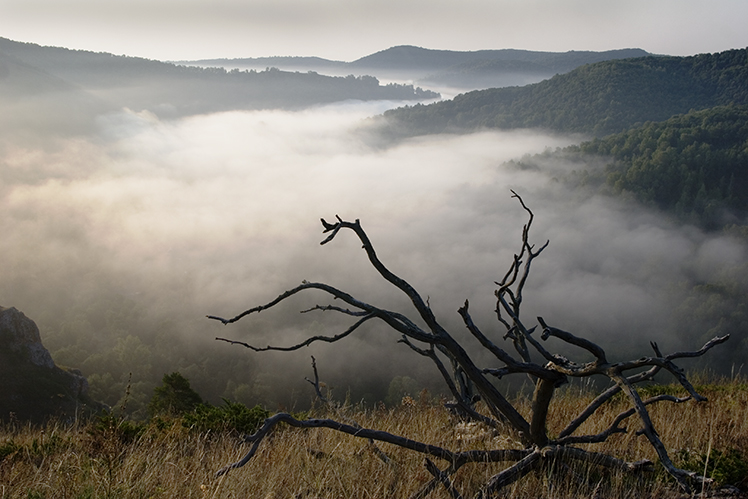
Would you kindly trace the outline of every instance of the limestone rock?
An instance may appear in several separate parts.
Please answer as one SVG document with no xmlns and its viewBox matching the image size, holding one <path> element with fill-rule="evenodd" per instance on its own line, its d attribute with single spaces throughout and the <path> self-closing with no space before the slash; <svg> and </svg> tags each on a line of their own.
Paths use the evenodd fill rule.
<svg viewBox="0 0 748 499">
<path fill-rule="evenodd" d="M 42 344 L 39 330 L 35 323 L 14 307 L 8 308 L 0 307 L 0 420 L 16 420 L 42 423 L 52 417 L 60 418 L 64 421 L 69 421 L 101 410 L 104 406 L 91 400 L 88 395 L 88 382 L 81 372 L 74 369 L 64 370 L 56 366 L 49 352 Z"/>
</svg>

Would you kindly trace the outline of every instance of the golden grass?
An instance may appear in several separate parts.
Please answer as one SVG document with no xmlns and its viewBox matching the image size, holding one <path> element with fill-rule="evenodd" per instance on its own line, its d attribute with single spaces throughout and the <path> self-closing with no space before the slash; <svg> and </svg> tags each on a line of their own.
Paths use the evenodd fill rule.
<svg viewBox="0 0 748 499">
<path fill-rule="evenodd" d="M 366 441 L 325 429 L 301 430 L 285 427 L 276 432 L 261 447 L 257 455 L 246 466 L 215 479 L 215 471 L 243 456 L 249 446 L 238 444 L 237 436 L 193 433 L 177 423 L 166 429 L 152 428 L 131 442 L 123 441 L 115 430 L 94 431 L 92 425 L 73 428 L 49 425 L 45 430 L 5 426 L 0 432 L 0 499 L 11 498 L 279 498 L 407 498 L 431 478 L 424 466 L 422 455 L 385 444 L 378 444 L 394 463 L 385 465 L 368 447 Z M 662 404 L 651 409 L 653 421 L 677 465 L 677 450 L 688 449 L 695 453 L 735 449 L 748 459 L 748 385 L 735 381 L 699 387 L 709 403 Z M 460 425 L 438 404 L 411 401 L 394 410 L 356 411 L 348 415 L 365 427 L 379 429 L 455 450 L 513 447 L 512 439 L 475 425 Z M 587 486 L 568 479 L 556 480 L 532 474 L 504 491 L 504 497 L 551 498 L 605 497 L 618 498 L 679 496 L 673 480 L 660 470 L 642 480 L 618 474 L 608 477 L 593 467 L 576 470 L 590 482 Z M 630 433 L 614 436 L 606 443 L 589 447 L 629 460 L 657 459 L 646 438 L 635 436 L 638 420 L 629 419 Z M 549 431 L 556 434 L 593 396 L 573 389 L 560 393 L 553 402 Z M 454 476 L 456 487 L 467 497 L 471 497 L 489 477 L 504 468 L 506 464 L 467 464 Z M 615 415 L 629 406 L 621 397 L 580 428 L 582 432 L 595 433 L 606 427 Z M 446 498 L 450 495 L 440 486 L 429 497 Z M 520 403 L 520 411 L 527 412 L 527 404 Z"/>
</svg>

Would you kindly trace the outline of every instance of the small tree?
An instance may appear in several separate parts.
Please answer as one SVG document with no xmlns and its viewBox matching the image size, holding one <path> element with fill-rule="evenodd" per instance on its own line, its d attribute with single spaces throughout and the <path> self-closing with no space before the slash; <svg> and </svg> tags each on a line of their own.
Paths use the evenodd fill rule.
<svg viewBox="0 0 748 499">
<path fill-rule="evenodd" d="M 189 380 L 178 372 L 163 375 L 162 385 L 154 388 L 154 393 L 148 405 L 148 411 L 151 417 L 162 415 L 181 415 L 190 412 L 203 403 L 202 399 L 199 394 L 192 389 L 190 385 Z"/>
<path fill-rule="evenodd" d="M 453 487 L 450 477 L 465 464 L 476 462 L 514 462 L 511 466 L 490 478 L 483 487 L 482 496 L 491 498 L 501 489 L 535 470 L 549 469 L 560 470 L 564 462 L 581 461 L 608 468 L 634 472 L 651 469 L 651 461 L 627 462 L 610 455 L 589 451 L 576 446 L 604 442 L 613 435 L 628 431 L 623 422 L 636 414 L 642 423 L 641 432 L 654 448 L 662 465 L 685 491 L 708 480 L 698 474 L 675 467 L 650 419 L 647 406 L 659 402 L 681 403 L 690 399 L 704 401 L 688 380 L 683 370 L 674 363 L 676 359 L 701 356 L 714 346 L 727 340 L 729 335 L 714 338 L 697 351 L 662 354 L 656 343 L 652 342 L 653 356 L 625 362 L 609 362 L 603 348 L 590 341 L 550 325 L 541 317 L 537 317 L 538 326 L 528 326 L 521 314 L 521 306 L 532 263 L 548 246 L 548 241 L 538 249 L 528 241 L 534 215 L 519 196 L 512 192 L 528 215 L 528 221 L 523 227 L 520 247 L 495 291 L 497 320 L 505 331 L 502 339 L 509 340 L 515 354 L 502 348 L 473 322 L 467 300 L 458 312 L 471 336 L 494 357 L 499 366 L 479 367 L 464 348 L 437 320 L 428 303 L 408 282 L 391 272 L 379 259 L 370 240 L 358 221 L 348 222 L 337 217 L 337 223 L 321 222 L 328 237 L 320 243 L 328 244 L 343 230 L 351 230 L 361 242 L 371 264 L 382 277 L 411 300 L 414 311 L 426 327 L 422 328 L 406 315 L 374 306 L 330 285 L 305 281 L 266 304 L 251 308 L 230 319 L 208 316 L 225 324 L 233 323 L 248 315 L 271 308 L 300 292 L 310 289 L 321 290 L 345 305 L 317 305 L 308 310 L 329 311 L 350 317 L 353 322 L 345 331 L 333 336 L 314 336 L 289 347 L 257 347 L 243 342 L 222 338 L 216 340 L 242 345 L 254 351 L 293 351 L 318 341 L 333 343 L 342 340 L 370 321 L 381 320 L 401 335 L 400 341 L 418 354 L 431 359 L 455 399 L 450 407 L 466 417 L 514 434 L 523 444 L 522 448 L 457 452 L 383 432 L 325 419 L 298 420 L 286 413 L 279 413 L 268 419 L 256 433 L 245 440 L 254 444 L 244 458 L 220 470 L 219 475 L 244 465 L 253 457 L 264 438 L 275 425 L 281 422 L 300 428 L 327 428 L 364 438 L 387 442 L 446 461 L 446 468 L 440 469 L 426 457 L 426 468 L 435 477 L 413 496 L 422 497 L 442 483 L 455 498 L 461 496 Z M 547 434 L 546 423 L 554 392 L 571 378 L 586 378 L 594 375 L 608 377 L 613 386 L 603 391 L 553 439 Z M 516 374 L 529 375 L 534 383 L 530 416 L 527 420 L 490 380 Z M 631 408 L 617 415 L 605 430 L 597 434 L 579 435 L 576 430 L 596 411 L 621 391 L 631 401 Z M 661 370 L 670 372 L 690 395 L 682 398 L 662 394 L 643 401 L 636 388 L 637 383 L 650 380 Z M 547 350 L 542 342 L 554 337 L 591 355 L 595 359 L 588 362 L 576 362 Z M 477 400 L 483 400 L 489 415 L 476 410 Z"/>
</svg>

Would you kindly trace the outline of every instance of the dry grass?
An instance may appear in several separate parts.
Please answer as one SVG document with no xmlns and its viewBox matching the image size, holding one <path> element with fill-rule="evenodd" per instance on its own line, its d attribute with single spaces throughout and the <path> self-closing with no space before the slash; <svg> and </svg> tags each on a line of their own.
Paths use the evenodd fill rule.
<svg viewBox="0 0 748 499">
<path fill-rule="evenodd" d="M 0 431 L 0 498 L 357 498 L 406 498 L 431 478 L 423 466 L 423 456 L 384 444 L 379 445 L 396 464 L 388 465 L 378 459 L 363 440 L 323 429 L 311 430 L 282 429 L 276 432 L 247 466 L 215 479 L 215 471 L 241 457 L 247 449 L 232 435 L 196 434 L 176 424 L 169 428 L 150 428 L 146 433 L 128 442 L 118 431 L 94 431 L 92 426 L 73 428 L 50 426 L 43 430 L 7 426 Z M 652 409 L 653 420 L 675 460 L 680 448 L 703 454 L 717 450 L 737 449 L 748 460 L 748 385 L 735 381 L 700 387 L 710 401 L 702 404 L 664 405 Z M 365 427 L 376 428 L 455 450 L 513 447 L 511 439 L 476 425 L 459 424 L 438 404 L 410 401 L 395 410 L 359 411 L 350 415 Z M 576 470 L 588 479 L 589 485 L 531 475 L 504 492 L 506 497 L 612 497 L 677 497 L 673 481 L 659 470 L 644 480 L 618 475 L 607 477 L 594 468 Z M 630 419 L 631 432 L 594 447 L 628 460 L 657 459 L 644 437 L 636 437 L 637 420 Z M 559 395 L 552 405 L 551 433 L 557 432 L 592 396 L 573 389 Z M 464 466 L 455 477 L 456 486 L 467 497 L 474 495 L 481 484 L 505 465 L 472 464 Z M 582 427 L 582 432 L 598 432 L 627 405 L 621 398 Z M 449 497 L 442 487 L 434 491 L 430 497 Z"/>
</svg>

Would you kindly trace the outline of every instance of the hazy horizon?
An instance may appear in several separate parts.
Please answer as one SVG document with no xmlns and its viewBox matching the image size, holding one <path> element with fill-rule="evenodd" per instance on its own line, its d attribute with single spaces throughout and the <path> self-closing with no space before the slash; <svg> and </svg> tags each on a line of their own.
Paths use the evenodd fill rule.
<svg viewBox="0 0 748 499">
<path fill-rule="evenodd" d="M 246 2 L 233 0 L 148 3 L 116 0 L 104 3 L 85 0 L 59 2 L 47 0 L 8 0 L 0 3 L 0 35 L 17 41 L 164 60 L 183 60 L 283 56 L 315 56 L 333 60 L 350 61 L 393 46 L 412 45 L 433 49 L 468 51 L 507 48 L 561 52 L 572 50 L 600 51 L 627 48 L 641 48 L 652 53 L 683 56 L 746 47 L 748 42 L 744 21 L 748 16 L 748 4 L 740 0 L 719 0 L 707 3 L 694 0 L 668 0 L 657 2 L 638 0 L 614 3 L 580 0 L 570 2 L 505 0 L 499 1 L 479 0 L 466 4 L 437 3 L 412 0 L 397 3 L 365 1 L 353 3 L 334 0 L 311 4 L 297 0 Z"/>
</svg>

